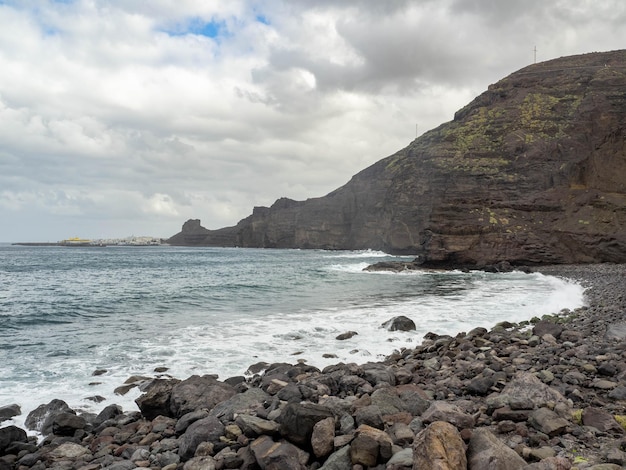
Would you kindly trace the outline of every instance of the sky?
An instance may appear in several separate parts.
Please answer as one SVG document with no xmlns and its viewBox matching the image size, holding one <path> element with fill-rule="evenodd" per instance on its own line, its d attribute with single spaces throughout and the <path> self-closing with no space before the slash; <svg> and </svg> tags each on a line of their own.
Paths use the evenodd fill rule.
<svg viewBox="0 0 626 470">
<path fill-rule="evenodd" d="M 357 172 L 408 145 L 418 135 L 452 119 L 455 112 L 500 79 L 532 63 L 574 54 L 626 48 L 626 2 L 619 0 L 149 0 L 0 0 L 0 242 L 56 241 L 71 237 L 112 238 L 143 235 L 168 238 L 178 232 L 187 218 L 199 219 L 209 229 L 231 226 L 250 214 L 254 206 L 268 206 L 281 196 L 299 200 L 322 196 L 346 183 Z"/>
</svg>

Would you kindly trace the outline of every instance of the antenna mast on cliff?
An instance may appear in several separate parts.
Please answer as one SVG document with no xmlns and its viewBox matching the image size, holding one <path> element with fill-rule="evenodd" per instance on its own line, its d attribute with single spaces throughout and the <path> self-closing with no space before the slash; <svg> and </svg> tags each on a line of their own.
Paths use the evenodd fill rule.
<svg viewBox="0 0 626 470">
<path fill-rule="evenodd" d="M 534 49 L 534 62 L 536 65 L 537 53 L 537 48 L 535 44 Z"/>
</svg>

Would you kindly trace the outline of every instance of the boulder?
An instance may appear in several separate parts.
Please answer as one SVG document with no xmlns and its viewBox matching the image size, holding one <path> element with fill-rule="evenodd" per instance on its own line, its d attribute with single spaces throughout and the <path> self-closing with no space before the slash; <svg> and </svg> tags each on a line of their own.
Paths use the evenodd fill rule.
<svg viewBox="0 0 626 470">
<path fill-rule="evenodd" d="M 332 453 L 334 449 L 335 427 L 335 421 L 333 417 L 329 417 L 317 422 L 314 426 L 311 438 L 311 447 L 314 455 L 318 458 L 324 458 Z"/>
<path fill-rule="evenodd" d="M 470 428 L 474 427 L 474 418 L 468 414 L 464 412 L 457 406 L 451 403 L 443 401 L 434 401 L 427 410 L 423 413 L 421 417 L 424 423 L 432 423 L 436 421 L 444 421 L 454 425 L 459 429 Z"/>
<path fill-rule="evenodd" d="M 227 400 L 237 393 L 234 387 L 225 383 L 218 381 L 215 377 L 210 375 L 198 376 L 196 375 L 176 384 L 171 390 L 170 401 L 170 412 L 172 417 L 180 417 L 187 413 L 198 410 L 204 409 L 211 410 L 218 404 Z"/>
<path fill-rule="evenodd" d="M 467 469 L 467 463 L 464 443 L 456 427 L 446 422 L 440 421 L 435 421 L 417 435 L 413 444 L 413 470 L 427 469 L 436 470 L 463 470 Z"/>
<path fill-rule="evenodd" d="M 561 325 L 547 320 L 541 320 L 534 325 L 533 330 L 533 334 L 541 338 L 542 337 L 547 334 L 551 334 L 554 338 L 558 339 L 565 328 Z"/>
<path fill-rule="evenodd" d="M 352 468 L 352 464 L 350 456 L 350 446 L 343 446 L 329 456 L 319 470 L 344 470 Z"/>
<path fill-rule="evenodd" d="M 280 428 L 280 424 L 274 421 L 265 419 L 255 416 L 244 414 L 236 416 L 235 422 L 246 437 L 255 437 L 261 435 L 266 435 L 273 436 L 279 434 Z"/>
<path fill-rule="evenodd" d="M 79 430 L 84 429 L 86 425 L 85 419 L 72 413 L 62 412 L 55 415 L 52 424 L 52 433 L 59 436 L 73 436 L 76 431 Z"/>
<path fill-rule="evenodd" d="M 199 444 L 204 442 L 215 443 L 219 442 L 220 437 L 224 435 L 224 425 L 216 418 L 212 416 L 208 416 L 193 423 L 189 426 L 185 432 L 179 439 L 179 454 L 182 461 L 190 460 L 194 455 Z"/>
<path fill-rule="evenodd" d="M 486 428 L 480 428 L 474 430 L 470 439 L 467 454 L 467 460 L 468 468 L 473 469 L 506 470 L 521 470 L 527 465 L 524 459 L 518 455 L 515 451 L 507 446 Z"/>
<path fill-rule="evenodd" d="M 43 404 L 38 407 L 27 415 L 25 422 L 25 426 L 30 430 L 39 432 L 43 435 L 46 436 L 52 433 L 53 429 L 53 423 L 55 416 L 61 413 L 74 413 L 74 411 L 62 400 L 55 399 L 47 404 Z"/>
<path fill-rule="evenodd" d="M 280 430 L 281 435 L 290 441 L 298 445 L 305 446 L 309 446 L 315 424 L 322 420 L 333 416 L 332 412 L 324 406 L 318 404 L 308 403 L 289 403 L 283 410 L 280 416 L 280 421 L 281 425 Z"/>
<path fill-rule="evenodd" d="M 258 410 L 263 409 L 263 403 L 269 399 L 270 395 L 263 390 L 255 387 L 249 389 L 242 393 L 238 393 L 227 399 L 219 403 L 210 411 L 210 415 L 218 417 L 221 421 L 232 421 L 237 414 L 253 414 Z"/>
<path fill-rule="evenodd" d="M 17 404 L 13 404 L 9 405 L 0 407 L 0 423 L 10 419 L 21 414 L 21 407 Z"/>
<path fill-rule="evenodd" d="M 276 470 L 283 469 L 306 470 L 306 464 L 309 458 L 308 454 L 294 445 L 284 440 L 276 442 L 268 436 L 261 436 L 250 445 L 251 450 L 254 455 L 261 470 Z"/>
<path fill-rule="evenodd" d="M 610 431 L 620 433 L 625 432 L 612 415 L 601 409 L 594 407 L 586 407 L 582 414 L 582 423 L 586 426 L 591 426 L 601 431 L 606 432 Z"/>
<path fill-rule="evenodd" d="M 17 442 L 27 442 L 27 436 L 26 432 L 22 429 L 15 426 L 8 426 L 0 429 L 0 455 L 3 455 L 6 450 L 12 443 Z"/>
<path fill-rule="evenodd" d="M 372 467 L 376 466 L 377 462 L 386 462 L 391 458 L 393 444 L 390 437 L 384 431 L 365 425 L 361 425 L 356 429 L 355 436 L 350 445 L 350 457 L 353 465 L 362 465 L 366 467 Z"/>
<path fill-rule="evenodd" d="M 520 401 L 531 402 L 534 407 L 540 407 L 550 403 L 556 403 L 563 402 L 567 403 L 567 399 L 558 391 L 543 383 L 535 374 L 528 372 L 518 372 L 515 376 L 504 388 L 500 395 L 500 399 L 508 401 L 515 400 Z"/>
<path fill-rule="evenodd" d="M 528 421 L 530 425 L 539 431 L 542 432 L 550 437 L 558 436 L 566 432 L 570 422 L 560 417 L 553 411 L 547 408 L 543 407 L 530 413 Z"/>
<path fill-rule="evenodd" d="M 405 316 L 396 316 L 387 321 L 382 324 L 381 326 L 389 331 L 409 331 L 416 330 L 416 326 L 413 320 Z"/>
<path fill-rule="evenodd" d="M 135 400 L 143 416 L 150 420 L 160 415 L 165 416 L 172 416 L 170 409 L 170 398 L 173 387 L 181 381 L 174 379 L 154 379 L 142 388 L 144 393 Z"/>
</svg>

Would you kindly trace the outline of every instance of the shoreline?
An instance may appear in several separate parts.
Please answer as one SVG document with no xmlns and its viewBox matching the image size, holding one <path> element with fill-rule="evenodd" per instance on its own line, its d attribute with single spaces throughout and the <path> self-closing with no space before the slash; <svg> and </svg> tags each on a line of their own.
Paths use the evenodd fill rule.
<svg viewBox="0 0 626 470">
<path fill-rule="evenodd" d="M 573 280 L 583 285 L 588 305 L 571 312 L 558 312 L 533 326 L 533 330 L 504 322 L 488 331 L 479 328 L 455 337 L 428 335 L 416 348 L 404 350 L 382 361 L 359 365 L 335 365 L 320 371 L 305 364 L 278 365 L 250 378 L 227 379 L 224 383 L 214 379 L 156 380 L 144 385 L 145 396 L 158 385 L 172 402 L 179 383 L 195 390 L 228 390 L 229 398 L 208 407 L 206 402 L 192 413 L 208 408 L 206 420 L 220 406 L 238 396 L 264 393 L 264 400 L 238 413 L 278 425 L 271 431 L 246 431 L 244 424 L 226 416 L 221 426 L 237 426 L 247 438 L 227 439 L 229 445 L 223 446 L 219 437 L 207 455 L 181 454 L 181 446 L 190 430 L 176 431 L 184 415 L 170 406 L 162 410 L 170 421 L 171 432 L 161 431 L 158 439 L 146 447 L 152 468 L 164 468 L 168 465 L 153 465 L 161 452 L 154 452 L 154 442 L 175 438 L 178 446 L 175 453 L 179 458 L 172 470 L 200 457 L 220 462 L 219 453 L 228 447 L 232 453 L 247 456 L 269 438 L 285 451 L 295 444 L 310 455 L 302 468 L 316 468 L 334 458 L 345 458 L 346 447 L 352 455 L 357 444 L 367 436 L 378 443 L 376 465 L 388 464 L 391 457 L 380 453 L 381 442 L 390 442 L 390 448 L 406 458 L 413 443 L 438 421 L 452 422 L 468 449 L 467 457 L 472 460 L 472 441 L 485 434 L 477 430 L 485 429 L 530 465 L 555 465 L 530 468 L 589 468 L 598 463 L 626 464 L 626 456 L 619 446 L 624 432 L 615 416 L 626 416 L 626 346 L 622 340 L 604 338 L 606 330 L 626 320 L 625 265 L 561 265 L 534 267 L 532 271 Z M 20 457 L 3 457 L 16 467 L 32 468 L 40 460 L 46 469 L 57 462 L 54 452 L 61 444 L 71 442 L 89 450 L 79 458 L 83 464 L 116 462 L 115 449 L 130 445 L 135 439 L 112 445 L 111 452 L 98 456 L 91 443 L 100 438 L 96 417 L 85 417 L 83 428 L 66 428 L 61 436 L 45 438 L 41 447 L 22 449 Z M 329 411 L 334 420 L 334 430 L 330 452 L 319 456 L 307 430 L 305 440 L 285 424 L 289 413 L 310 412 L 308 401 L 323 415 Z M 152 416 L 145 399 L 140 404 L 144 417 L 135 412 L 123 413 L 107 424 L 139 423 L 154 430 L 158 416 Z M 520 396 L 527 394 L 526 403 L 508 402 L 501 397 L 508 395 L 507 386 Z M 538 423 L 537 414 L 549 415 L 548 423 L 562 423 L 556 432 L 543 421 Z M 550 401 L 532 394 L 537 388 L 550 395 Z M 405 436 L 401 440 L 394 432 L 402 430 Z M 396 403 L 404 394 L 404 406 Z M 409 466 L 386 466 L 400 470 Z"/>
</svg>

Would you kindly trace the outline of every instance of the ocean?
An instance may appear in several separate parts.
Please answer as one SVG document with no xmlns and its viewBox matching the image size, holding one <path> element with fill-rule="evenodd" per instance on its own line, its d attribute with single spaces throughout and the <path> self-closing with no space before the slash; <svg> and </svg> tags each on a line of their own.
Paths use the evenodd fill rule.
<svg viewBox="0 0 626 470">
<path fill-rule="evenodd" d="M 128 411 L 137 410 L 134 400 L 141 393 L 136 388 L 121 396 L 113 391 L 132 376 L 156 377 L 164 374 L 183 379 L 192 375 L 217 374 L 221 380 L 246 373 L 249 366 L 258 362 L 296 362 L 301 360 L 320 368 L 340 362 L 362 363 L 380 360 L 397 350 L 418 346 L 427 332 L 453 335 L 479 326 L 490 327 L 503 320 L 516 322 L 584 305 L 583 288 L 576 283 L 542 274 L 441 271 L 420 271 L 408 273 L 363 272 L 365 266 L 382 260 L 410 260 L 373 251 L 347 251 L 153 247 L 26 247 L 0 244 L 0 406 L 18 403 L 23 415 L 2 423 L 22 426 L 28 412 L 57 397 L 78 411 L 96 412 L 115 402 Z M 380 324 L 401 314 L 416 322 L 417 332 L 388 332 Z M 337 335 L 350 331 L 359 333 L 348 340 L 336 340 Z"/>
</svg>

